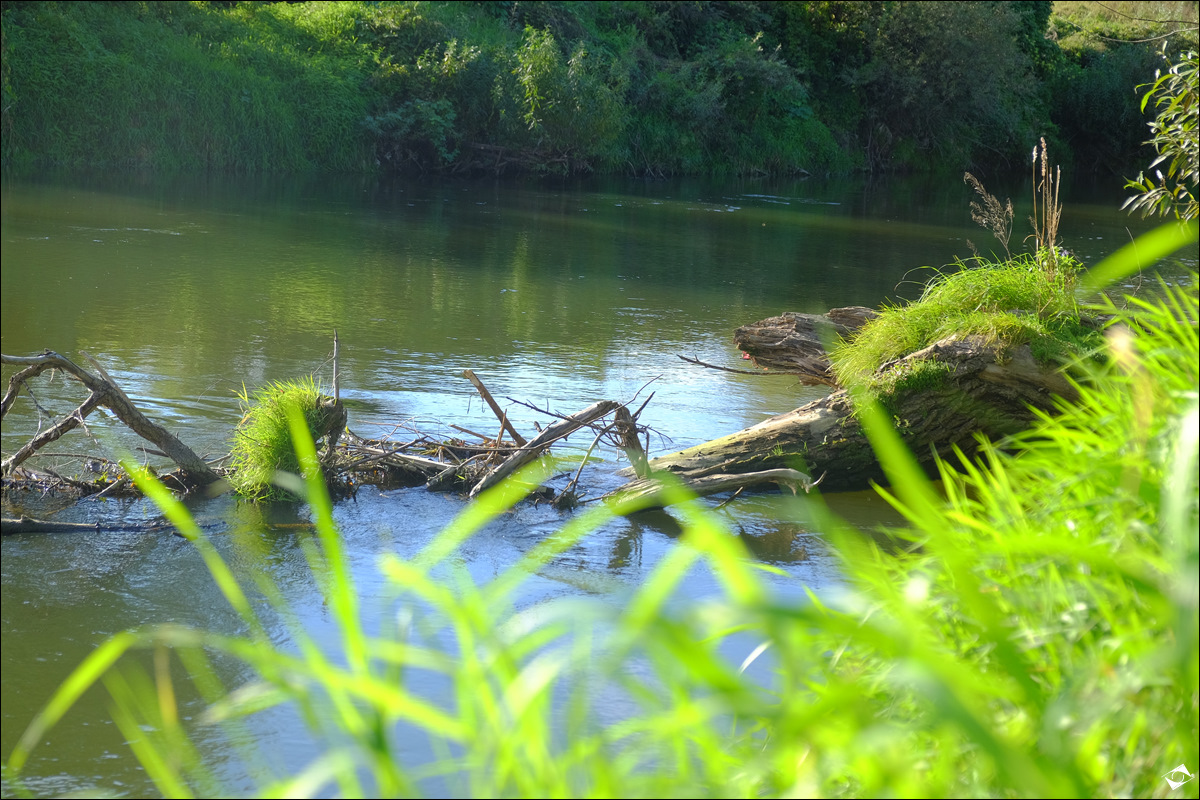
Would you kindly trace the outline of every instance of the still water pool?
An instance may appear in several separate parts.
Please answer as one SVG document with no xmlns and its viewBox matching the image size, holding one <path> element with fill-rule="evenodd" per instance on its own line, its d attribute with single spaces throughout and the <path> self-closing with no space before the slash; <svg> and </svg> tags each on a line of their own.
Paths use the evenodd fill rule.
<svg viewBox="0 0 1200 800">
<path fill-rule="evenodd" d="M 971 255 L 968 238 L 986 253 L 999 245 L 970 221 L 968 186 L 934 179 L 740 182 L 408 182 L 353 178 L 235 180 L 95 176 L 3 182 L 0 343 L 5 354 L 28 355 L 47 349 L 96 358 L 142 409 L 202 454 L 222 455 L 241 414 L 236 395 L 243 388 L 314 373 L 328 381 L 333 331 L 341 338 L 342 393 L 350 408 L 350 428 L 367 437 L 411 428 L 442 437 L 461 427 L 493 433 L 497 422 L 461 373 L 475 370 L 524 432 L 545 419 L 516 400 L 568 414 L 601 399 L 627 400 L 655 393 L 641 420 L 652 427 L 651 454 L 667 452 L 734 431 L 821 396 L 782 377 L 750 377 L 690 366 L 678 354 L 732 367 L 742 366 L 730 339 L 734 327 L 785 311 L 814 312 L 916 296 L 928 270 Z M 6 759 L 29 721 L 75 664 L 113 633 L 136 626 L 173 622 L 227 632 L 242 630 L 190 544 L 168 533 L 118 529 L 159 518 L 146 502 L 91 500 L 61 508 L 52 500 L 19 494 L 4 498 L 4 511 L 116 526 L 101 534 L 6 535 L 3 540 L 3 724 L 0 753 Z M 190 500 L 192 511 L 240 576 L 267 575 L 315 641 L 332 647 L 339 635 L 304 559 L 310 512 L 291 503 L 252 507 L 226 497 Z M 579 594 L 621 600 L 677 545 L 681 525 L 670 511 L 610 522 L 549 564 L 522 587 L 519 605 Z M 25 788 L 40 796 L 99 790 L 132 797 L 153 791 L 109 717 L 103 693 L 93 692 L 47 737 L 26 769 Z M 376 565 L 381 554 L 415 555 L 465 506 L 460 498 L 419 489 L 367 489 L 335 508 L 357 583 L 369 606 L 388 594 Z M 757 558 L 782 570 L 769 579 L 783 599 L 837 593 L 840 576 L 817 527 L 784 498 L 766 493 L 740 499 L 717 512 Z M 565 523 L 562 513 L 524 504 L 496 520 L 464 545 L 455 562 L 478 582 L 499 574 Z M 1119 213 L 1119 180 L 1110 185 L 1069 187 L 1062 239 L 1085 263 L 1093 263 L 1150 226 Z M 302 724 L 283 711 L 256 724 L 254 735 L 285 771 L 301 768 L 315 753 Z M 138 445 L 117 423 L 96 415 L 86 436 L 77 431 L 49 448 L 63 454 L 128 452 Z M 896 521 L 879 499 L 867 492 L 830 496 L 832 509 L 861 528 Z M 2 449 L 10 454 L 38 428 L 38 411 L 24 398 L 3 422 Z M 231 791 L 250 791 L 254 779 L 224 755 L 224 738 L 199 739 Z M 80 403 L 69 383 L 41 383 L 37 402 L 51 414 Z M 616 485 L 612 452 L 584 473 L 583 486 L 595 496 Z M 713 578 L 701 573 L 684 583 L 684 603 L 716 593 Z M 997 193 L 1028 196 L 1027 187 L 996 183 Z M 285 642 L 290 628 L 281 618 L 270 633 Z M 430 755 L 416 744 L 405 756 L 416 764 Z M 78 470 L 66 456 L 40 463 Z M 581 434 L 572 445 L 577 456 L 591 441 Z M 236 686 L 236 665 L 223 677 Z"/>
</svg>

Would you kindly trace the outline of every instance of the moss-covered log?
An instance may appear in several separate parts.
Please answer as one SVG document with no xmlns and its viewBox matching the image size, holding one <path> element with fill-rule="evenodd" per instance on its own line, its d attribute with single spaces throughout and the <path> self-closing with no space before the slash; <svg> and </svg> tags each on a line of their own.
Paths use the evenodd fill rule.
<svg viewBox="0 0 1200 800">
<path fill-rule="evenodd" d="M 922 464 L 931 465 L 935 454 L 949 456 L 955 446 L 969 452 L 974 449 L 977 432 L 996 439 L 1026 427 L 1033 417 L 1031 408 L 1052 409 L 1054 396 L 1074 397 L 1073 387 L 1056 368 L 1039 364 L 1025 344 L 1002 353 L 980 335 L 946 339 L 881 367 L 878 373 L 891 387 L 882 400 L 907 445 Z M 825 489 L 842 490 L 857 489 L 884 477 L 846 391 L 842 389 L 800 408 L 771 418 L 749 428 L 651 461 L 652 471 L 670 471 L 686 479 L 719 471 L 728 474 L 759 472 L 791 467 L 821 480 Z"/>
</svg>

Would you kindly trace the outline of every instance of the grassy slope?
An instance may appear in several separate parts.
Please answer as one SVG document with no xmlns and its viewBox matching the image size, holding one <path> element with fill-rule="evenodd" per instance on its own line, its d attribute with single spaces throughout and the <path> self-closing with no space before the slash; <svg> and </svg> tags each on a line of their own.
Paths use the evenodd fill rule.
<svg viewBox="0 0 1200 800">
<path fill-rule="evenodd" d="M 469 145 L 480 143 L 533 152 L 535 168 L 563 154 L 592 168 L 625 170 L 633 164 L 649 170 L 783 169 L 850 165 L 819 122 L 803 116 L 744 134 L 737 147 L 717 155 L 713 144 L 775 109 L 767 100 L 739 105 L 737 114 L 724 114 L 726 76 L 704 73 L 748 67 L 764 74 L 739 74 L 738 80 L 765 80 L 782 86 L 779 102 L 802 103 L 802 91 L 781 63 L 770 63 L 746 37 L 723 44 L 705 61 L 666 67 L 642 87 L 640 74 L 654 58 L 647 53 L 633 64 L 635 42 L 597 17 L 578 22 L 569 6 L 558 14 L 572 19 L 571 33 L 596 53 L 550 36 L 543 41 L 478 6 L 455 3 L 339 3 L 209 5 L 192 3 L 18 4 L 5 8 L 4 159 L 7 164 L 233 170 L 250 172 L 371 170 L 381 166 L 438 167 L 470 155 Z M 642 98 L 647 114 L 634 113 L 624 92 L 634 82 L 657 97 Z M 699 102 L 688 125 L 675 125 L 669 114 Z"/>
<path fill-rule="evenodd" d="M 12 65 L 5 77 L 6 102 L 4 156 L 7 163 L 64 166 L 248 171 L 361 170 L 368 166 L 368 152 L 360 128 L 372 100 L 363 83 L 372 58 L 369 51 L 337 37 L 336 7 L 320 15 L 314 8 L 302 13 L 287 4 L 216 11 L 187 4 L 84 3 L 80 4 L 36 4 L 5 11 L 5 61 Z"/>
</svg>

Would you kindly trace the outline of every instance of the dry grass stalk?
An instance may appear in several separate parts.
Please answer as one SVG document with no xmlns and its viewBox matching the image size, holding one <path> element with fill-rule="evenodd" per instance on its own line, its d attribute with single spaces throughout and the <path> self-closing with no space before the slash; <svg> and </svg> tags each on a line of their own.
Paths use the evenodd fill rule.
<svg viewBox="0 0 1200 800">
<path fill-rule="evenodd" d="M 1034 187 L 1033 197 L 1034 203 L 1034 212 L 1030 219 L 1036 244 L 1036 256 L 1047 273 L 1054 275 L 1057 271 L 1057 238 L 1062 209 L 1058 196 L 1061 179 L 1061 167 L 1055 167 L 1052 171 L 1049 165 L 1047 148 L 1045 138 L 1040 138 L 1040 146 L 1034 146 L 1032 157 L 1033 161 Z M 1041 181 L 1036 180 L 1040 162 Z M 1041 196 L 1041 206 L 1040 217 L 1038 206 L 1040 192 Z"/>
<path fill-rule="evenodd" d="M 971 201 L 972 220 L 991 232 L 1003 245 L 1007 258 L 1011 259 L 1011 253 L 1009 248 L 1014 212 L 1011 199 L 1006 200 L 1006 204 L 1002 206 L 998 198 L 988 193 L 978 179 L 968 172 L 964 174 L 964 182 L 970 185 L 980 197 L 981 202 Z"/>
</svg>

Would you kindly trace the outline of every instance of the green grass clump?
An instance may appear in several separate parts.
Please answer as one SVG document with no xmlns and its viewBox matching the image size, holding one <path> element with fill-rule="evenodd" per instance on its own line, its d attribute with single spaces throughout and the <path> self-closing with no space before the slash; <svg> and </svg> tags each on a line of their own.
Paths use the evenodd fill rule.
<svg viewBox="0 0 1200 800">
<path fill-rule="evenodd" d="M 885 308 L 880 316 L 865 324 L 851 341 L 838 343 L 831 351 L 831 360 L 840 384 L 871 383 L 877 367 L 951 336 L 980 335 L 1003 351 L 1026 343 L 1042 363 L 1061 364 L 1098 346 L 1103 338 L 1094 328 L 1082 323 L 1074 289 L 1075 264 L 1060 259 L 1058 274 L 1050 276 L 1033 256 L 1022 256 L 1000 264 L 986 264 L 971 269 L 960 263 L 961 271 L 938 275 L 926 288 L 919 300 L 908 305 Z"/>
<path fill-rule="evenodd" d="M 320 436 L 328 426 L 329 413 L 322 390 L 311 376 L 300 380 L 270 383 L 251 396 L 244 390 L 240 397 L 246 412 L 235 433 L 231 456 L 233 471 L 228 479 L 236 492 L 244 498 L 257 501 L 292 497 L 290 493 L 276 486 L 275 481 L 277 472 L 300 473 L 300 465 L 293 447 L 288 420 L 293 408 L 303 415 L 310 432 Z"/>
<path fill-rule="evenodd" d="M 51 698 L 8 757 L 5 778 L 16 785 L 35 746 L 94 682 L 103 681 L 113 698 L 114 718 L 165 796 L 225 796 L 221 776 L 236 774 L 226 750 L 207 761 L 193 742 L 214 734 L 175 706 L 187 679 L 211 704 L 202 720 L 226 726 L 265 796 L 412 796 L 427 792 L 467 797 L 790 797 L 801 796 L 994 797 L 1197 796 L 1197 780 L 1172 791 L 1163 778 L 1180 764 L 1194 771 L 1200 718 L 1198 615 L 1200 408 L 1200 304 L 1195 273 L 1154 302 L 1133 302 L 1107 340 L 1110 359 L 1081 362 L 1080 398 L 1006 443 L 942 472 L 944 497 L 934 490 L 876 403 L 861 408 L 865 428 L 893 487 L 883 494 L 911 523 L 887 548 L 843 526 L 817 500 L 803 500 L 796 510 L 834 541 L 847 582 L 836 604 L 810 593 L 800 601 L 775 595 L 739 539 L 700 504 L 675 494 L 683 535 L 654 571 L 625 598 L 561 597 L 520 606 L 524 582 L 622 509 L 592 506 L 501 574 L 477 583 L 458 563 L 460 545 L 525 494 L 515 481 L 484 494 L 414 558 L 382 557 L 384 626 L 368 631 L 305 421 L 295 409 L 288 417 L 317 530 L 305 552 L 343 638 L 326 653 L 297 620 L 289 642 L 270 635 L 232 573 L 178 500 L 133 464 L 126 467 L 198 549 L 246 632 L 222 635 L 167 625 L 119 634 L 95 650 Z M 237 729 L 245 717 L 282 702 L 295 706 L 327 749 L 296 775 L 273 775 L 257 738 Z M 681 602 L 675 595 L 697 568 L 712 572 L 717 589 L 701 603 Z M 414 735 L 426 735 L 443 756 L 434 765 L 405 764 L 402 756 Z M 246 683 L 224 687 L 211 663 L 219 657 L 245 663 Z M 435 675 L 449 686 L 435 698 L 417 695 L 408 675 Z M 258 581 L 274 616 L 296 618 L 269 581 Z M 155 651 L 155 674 L 124 654 L 139 649 Z M 769 679 L 748 677 L 745 669 L 759 658 L 770 660 Z"/>
</svg>

